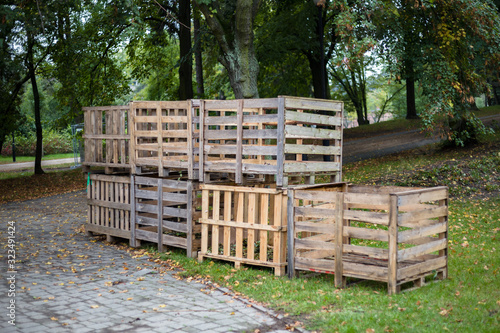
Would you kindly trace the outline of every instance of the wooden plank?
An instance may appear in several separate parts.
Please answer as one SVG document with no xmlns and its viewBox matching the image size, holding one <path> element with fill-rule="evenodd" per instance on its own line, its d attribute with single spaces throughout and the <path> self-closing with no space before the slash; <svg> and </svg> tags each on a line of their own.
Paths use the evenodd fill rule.
<svg viewBox="0 0 500 333">
<path fill-rule="evenodd" d="M 348 220 L 358 221 L 382 225 L 389 225 L 390 216 L 386 213 L 382 213 L 371 211 L 346 210 L 344 213 L 344 218 Z"/>
<path fill-rule="evenodd" d="M 209 225 L 207 224 L 202 224 L 201 247 L 201 253 L 203 254 L 208 253 L 208 249 L 209 229 Z M 202 190 L 202 219 L 208 219 L 209 217 L 209 190 Z"/>
<path fill-rule="evenodd" d="M 394 195 L 390 195 L 389 223 L 389 238 L 388 247 L 389 251 L 387 280 L 388 284 L 388 293 L 391 295 L 397 293 L 397 282 L 398 278 L 397 271 L 399 257 L 398 254 L 398 213 L 399 209 L 398 204 L 398 196 Z"/>
<path fill-rule="evenodd" d="M 335 216 L 335 209 L 325 209 L 320 207 L 322 206 L 317 206 L 319 207 L 296 207 L 295 210 L 295 216 L 297 217 L 304 216 L 308 218 L 330 218 L 334 216 Z"/>
<path fill-rule="evenodd" d="M 231 191 L 228 191 L 224 190 L 224 219 L 225 223 L 230 222 L 232 219 L 232 208 L 231 210 L 232 202 L 232 197 L 233 195 Z M 230 256 L 231 238 L 231 227 L 225 224 L 224 229 L 223 252 L 224 256 Z"/>
<path fill-rule="evenodd" d="M 335 126 L 342 126 L 342 119 L 341 117 L 325 115 L 314 113 L 298 112 L 286 110 L 285 113 L 285 117 L 286 121 L 299 122 L 313 124 Z"/>
<path fill-rule="evenodd" d="M 335 243 L 334 247 L 336 260 L 335 263 L 335 286 L 340 288 L 345 286 L 343 261 L 344 245 L 343 231 L 345 215 L 344 204 L 344 193 L 336 193 L 335 200 L 335 206 L 336 210 L 335 215 L 335 225 L 336 229 L 335 236 Z"/>
<path fill-rule="evenodd" d="M 306 232 L 319 233 L 334 234 L 336 229 L 335 224 L 333 223 L 311 222 L 302 222 L 296 221 L 295 220 L 294 225 L 295 232 Z M 298 207 L 294 208 L 297 209 Z"/>
<path fill-rule="evenodd" d="M 294 212 L 295 206 L 295 200 L 294 196 L 295 192 L 294 190 L 288 190 L 287 193 L 288 197 L 287 208 L 287 234 L 288 252 L 288 256 L 287 260 L 288 264 L 288 277 L 291 278 L 295 277 L 295 258 L 296 254 L 295 241 L 296 234 Z M 262 248 L 263 244 L 261 238 L 261 259 L 262 257 Z M 267 245 L 267 241 L 265 244 Z"/>
<path fill-rule="evenodd" d="M 389 251 L 386 249 L 371 247 L 365 246 L 361 246 L 345 244 L 343 246 L 343 253 L 356 254 L 364 255 L 369 257 L 378 259 L 387 260 L 389 257 Z"/>
<path fill-rule="evenodd" d="M 242 151 L 243 131 L 243 127 L 242 123 L 243 119 L 243 100 L 239 100 L 237 112 L 237 136 L 236 143 L 237 141 L 236 148 L 236 162 L 235 177 L 235 181 L 237 184 L 241 184 L 243 180 L 242 171 Z"/>
<path fill-rule="evenodd" d="M 431 272 L 438 269 L 445 268 L 447 264 L 447 257 L 438 257 L 438 258 L 426 260 L 420 263 L 414 264 L 398 269 L 398 276 L 399 280 L 404 280 L 416 276 L 420 275 L 427 272 Z"/>
<path fill-rule="evenodd" d="M 106 140 L 126 140 L 130 139 L 130 136 L 129 135 L 117 134 L 85 134 L 81 136 L 85 139 Z"/>
<path fill-rule="evenodd" d="M 247 258 L 251 260 L 255 259 L 255 230 L 256 230 L 255 226 L 260 225 L 255 223 L 259 222 L 257 218 L 258 209 L 258 205 L 257 207 L 258 202 L 257 193 L 248 193 L 248 220 L 249 228 L 247 232 Z"/>
<path fill-rule="evenodd" d="M 252 229 L 261 231 L 259 230 L 267 231 L 271 232 L 286 231 L 286 226 L 265 225 L 255 224 L 251 225 L 247 222 L 230 221 L 220 220 L 216 220 L 208 218 L 200 218 L 198 222 L 209 225 L 214 225 L 227 227 L 231 227 L 248 230 Z M 243 216 L 243 208 L 237 212 L 240 212 Z M 239 193 L 242 194 L 244 193 Z"/>
<path fill-rule="evenodd" d="M 426 209 L 425 210 L 409 212 L 400 214 L 399 222 L 399 226 L 405 226 L 413 222 L 421 220 L 443 217 L 448 215 L 448 206 L 435 206 L 434 208 Z"/>
<path fill-rule="evenodd" d="M 276 161 L 277 169 L 276 180 L 276 184 L 279 188 L 284 185 L 284 177 L 285 167 L 284 165 L 285 161 L 285 157 L 284 148 L 286 140 L 285 139 L 285 123 L 284 119 L 285 105 L 285 99 L 279 96 L 278 101 L 278 123 L 276 133 L 277 142 L 276 146 L 277 150 Z"/>
<path fill-rule="evenodd" d="M 446 232 L 447 230 L 447 222 L 439 222 L 433 225 L 432 225 L 405 231 L 399 232 L 398 239 L 399 243 L 404 243 L 412 241 L 416 239 L 422 238 L 436 234 Z"/>
<path fill-rule="evenodd" d="M 383 206 L 387 209 L 389 208 L 390 200 L 389 196 L 384 194 L 362 193 L 345 193 L 345 203 L 351 204 L 358 204 L 359 208 L 364 207 L 370 209 L 373 205 L 378 207 Z"/>
<path fill-rule="evenodd" d="M 344 275 L 351 277 L 371 280 L 375 281 L 388 282 L 388 268 L 379 266 L 375 266 L 370 264 L 364 264 L 349 262 L 343 262 Z"/>
<path fill-rule="evenodd" d="M 416 246 L 411 248 L 405 249 L 399 251 L 397 257 L 398 261 L 409 260 L 432 252 L 441 250 L 446 248 L 448 240 L 443 238 L 444 239 L 437 239 L 436 241 Z"/>
<path fill-rule="evenodd" d="M 243 114 L 242 124 L 245 126 L 255 126 L 258 124 L 276 125 L 278 121 L 278 114 L 272 114 L 264 115 L 266 114 L 258 115 L 253 115 Z M 232 126 L 237 126 L 238 122 L 237 116 L 223 116 L 215 117 L 217 116 L 207 117 L 205 124 L 209 125 Z"/>
<path fill-rule="evenodd" d="M 306 162 L 289 162 L 287 161 L 284 166 L 284 173 L 297 173 L 320 172 L 337 172 L 341 170 L 341 165 L 337 162 L 318 162 L 314 161 L 314 162 L 310 161 Z"/>
<path fill-rule="evenodd" d="M 326 273 L 333 274 L 335 269 L 336 260 L 328 259 L 315 259 L 311 258 L 295 257 L 295 270 L 300 270 L 320 272 Z"/>
<path fill-rule="evenodd" d="M 236 214 L 236 222 L 242 224 L 247 225 L 244 221 L 244 192 L 236 192 L 235 195 L 235 208 L 237 208 Z M 236 227 L 236 258 L 243 258 L 243 227 Z"/>
<path fill-rule="evenodd" d="M 295 239 L 295 249 L 297 250 L 301 249 L 314 250 L 329 250 L 336 251 L 337 247 L 335 242 L 319 242 L 314 240 L 302 239 Z M 334 234 L 330 235 L 330 239 L 334 240 Z"/>
<path fill-rule="evenodd" d="M 220 198 L 221 194 L 220 191 L 215 190 L 217 191 L 213 191 L 212 219 L 218 221 L 216 220 L 220 220 Z M 219 242 L 219 226 L 215 224 L 213 225 L 212 226 L 212 253 L 217 254 L 218 254 Z"/>
<path fill-rule="evenodd" d="M 200 189 L 205 190 L 218 190 L 226 192 L 237 192 L 258 193 L 277 194 L 282 192 L 281 190 L 269 188 L 246 187 L 242 186 L 230 186 L 224 185 L 204 184 L 200 184 Z"/>
<path fill-rule="evenodd" d="M 321 202 L 328 202 L 330 203 L 335 202 L 335 192 L 331 191 L 320 191 L 296 190 L 295 197 L 297 199 L 307 200 Z"/>
<path fill-rule="evenodd" d="M 128 203 L 124 203 L 108 201 L 103 201 L 99 199 L 88 199 L 87 202 L 90 205 L 102 207 L 107 208 L 129 211 L 131 210 L 131 205 Z"/>
<path fill-rule="evenodd" d="M 264 155 L 273 156 L 277 154 L 276 146 L 264 146 L 246 145 L 242 145 L 242 155 Z M 210 154 L 225 154 L 227 155 L 232 154 L 236 155 L 237 150 L 237 146 L 228 144 L 221 145 L 215 144 L 208 144 L 204 146 L 205 153 Z"/>
<path fill-rule="evenodd" d="M 136 201 L 135 196 L 135 191 L 136 187 L 135 182 L 135 177 L 133 174 L 130 179 L 131 183 L 130 184 L 130 198 L 131 202 L 130 223 L 130 245 L 131 247 L 135 247 L 137 246 L 135 230 L 136 230 L 136 216 L 135 205 Z"/>
<path fill-rule="evenodd" d="M 292 144 L 286 143 L 284 148 L 285 154 L 299 154 L 322 155 L 341 155 L 341 147 L 333 146 L 306 145 L 304 144 Z"/>
<path fill-rule="evenodd" d="M 400 202 L 400 206 L 411 205 L 411 204 L 428 202 L 440 200 L 448 198 L 448 187 L 444 186 L 436 187 L 424 189 L 414 190 L 409 190 L 402 192 L 397 193 L 399 197 Z"/>
<path fill-rule="evenodd" d="M 371 229 L 346 226 L 344 229 L 344 236 L 359 239 L 363 239 L 387 242 L 389 240 L 388 231 L 384 230 Z"/>
<path fill-rule="evenodd" d="M 289 125 L 285 125 L 285 138 L 288 139 L 294 139 L 292 138 L 301 139 L 341 139 L 342 132 L 337 130 L 324 129 L 322 128 L 304 127 Z"/>
<path fill-rule="evenodd" d="M 299 97 L 293 97 L 285 96 L 285 104 L 287 109 L 317 110 L 338 112 L 342 110 L 343 102 L 330 100 L 318 99 L 307 98 Z"/>
<path fill-rule="evenodd" d="M 254 139 L 277 139 L 278 133 L 276 129 L 244 129 L 241 135 L 243 140 Z M 237 130 L 205 130 L 204 136 L 206 140 L 231 140 L 229 139 L 235 140 L 238 138 L 238 134 Z"/>
<path fill-rule="evenodd" d="M 258 99 L 245 99 L 244 106 L 244 110 L 247 111 L 247 109 L 256 109 L 261 108 L 272 109 L 276 109 L 278 106 L 278 102 L 276 98 L 260 98 Z M 203 100 L 206 104 L 206 110 L 236 110 L 238 104 L 238 100 Z"/>
<path fill-rule="evenodd" d="M 200 103 L 199 114 L 200 124 L 199 126 L 200 130 L 199 135 L 199 143 L 200 147 L 199 158 L 199 181 L 204 183 L 205 171 L 205 158 L 204 145 L 208 143 L 205 137 L 205 121 L 208 115 L 208 111 L 205 115 L 205 105 L 206 103 L 203 99 Z"/>
</svg>

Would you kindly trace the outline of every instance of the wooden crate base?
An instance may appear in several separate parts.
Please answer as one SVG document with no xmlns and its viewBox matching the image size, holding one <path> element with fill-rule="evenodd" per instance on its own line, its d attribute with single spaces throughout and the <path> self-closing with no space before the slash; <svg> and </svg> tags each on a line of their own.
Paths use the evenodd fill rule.
<svg viewBox="0 0 500 333">
<path fill-rule="evenodd" d="M 208 258 L 225 261 L 233 262 L 236 269 L 240 268 L 242 264 L 247 265 L 266 267 L 273 268 L 276 276 L 284 276 L 286 273 L 286 263 L 274 263 L 266 261 L 253 260 L 247 259 L 237 259 L 233 257 L 229 256 L 219 255 L 213 255 L 209 253 L 204 254 L 200 253 L 198 255 L 198 261 L 201 262 L 206 258 Z"/>
<path fill-rule="evenodd" d="M 375 258 L 371 258 L 365 255 L 351 254 L 344 254 L 342 258 L 342 264 L 344 268 L 341 287 L 346 287 L 346 281 L 344 277 L 388 283 L 388 260 L 383 260 Z M 427 269 L 417 274 L 396 282 L 396 293 L 413 290 L 426 285 L 426 277 L 437 274 L 438 279 L 443 281 L 447 276 L 447 266 L 440 267 L 429 265 Z M 315 260 L 315 264 L 307 258 L 296 257 L 295 262 L 295 269 L 303 271 L 309 271 L 317 273 L 331 274 L 335 274 L 335 256 L 326 257 L 321 260 Z M 406 260 L 398 263 L 398 270 L 410 269 L 416 265 L 426 263 L 426 260 Z M 371 272 L 376 271 L 380 272 L 380 275 L 367 274 L 363 274 L 363 270 L 360 270 L 361 264 L 372 267 Z M 402 289 L 410 283 L 414 284 L 410 287 Z M 437 255 L 435 259 L 439 258 Z"/>
</svg>

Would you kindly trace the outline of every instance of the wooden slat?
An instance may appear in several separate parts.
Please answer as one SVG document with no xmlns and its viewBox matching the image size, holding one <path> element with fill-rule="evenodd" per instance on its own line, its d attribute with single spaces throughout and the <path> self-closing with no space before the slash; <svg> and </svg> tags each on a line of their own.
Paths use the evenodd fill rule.
<svg viewBox="0 0 500 333">
<path fill-rule="evenodd" d="M 288 139 L 294 138 L 305 139 L 342 139 L 340 131 L 320 128 L 304 127 L 295 126 L 291 125 L 285 125 L 285 137 Z"/>
<path fill-rule="evenodd" d="M 299 122 L 313 124 L 323 125 L 338 126 L 342 125 L 342 117 L 334 117 L 326 115 L 322 115 L 314 113 L 296 112 L 287 110 L 285 113 L 285 117 L 287 121 Z"/>
<path fill-rule="evenodd" d="M 425 237 L 440 233 L 447 231 L 447 222 L 439 222 L 432 225 L 405 231 L 399 232 L 398 238 L 398 242 L 403 243 L 412 241 L 416 239 Z"/>
<path fill-rule="evenodd" d="M 373 258 L 387 260 L 389 256 L 389 251 L 386 249 L 377 248 L 373 247 L 361 246 L 344 244 L 343 247 L 343 252 L 346 253 L 355 254 L 359 254 L 369 256 Z"/>
<path fill-rule="evenodd" d="M 444 187 L 436 187 L 427 189 L 413 190 L 401 192 L 398 193 L 400 206 L 403 206 L 411 204 L 421 203 L 435 201 L 445 199 L 448 197 L 448 188 L 443 186 Z"/>
<path fill-rule="evenodd" d="M 398 269 L 398 280 L 404 280 L 414 276 L 420 275 L 427 272 L 431 272 L 438 269 L 446 267 L 447 263 L 447 257 L 438 257 L 438 258 L 426 260 L 423 262 Z"/>
<path fill-rule="evenodd" d="M 276 129 L 244 129 L 241 136 L 243 140 L 254 139 L 277 139 L 278 133 Z M 231 139 L 235 140 L 238 138 L 238 134 L 237 130 L 206 130 L 205 135 L 205 140 L 227 140 Z"/>
<path fill-rule="evenodd" d="M 389 225 L 389 215 L 386 213 L 382 213 L 370 211 L 345 210 L 344 214 L 344 218 L 348 220 L 360 221 L 363 222 L 376 224 L 383 225 Z"/>
<path fill-rule="evenodd" d="M 341 170 L 341 165 L 337 162 L 290 162 L 287 161 L 284 166 L 284 173 L 298 173 L 321 172 L 337 172 Z"/>
<path fill-rule="evenodd" d="M 448 206 L 435 206 L 434 208 L 404 213 L 401 213 L 399 219 L 399 226 L 405 226 L 413 222 L 421 220 L 437 218 L 449 215 L 448 214 Z"/>
<path fill-rule="evenodd" d="M 284 150 L 286 154 L 300 154 L 323 155 L 341 155 L 341 147 L 335 146 L 322 146 L 316 145 L 296 144 L 292 144 L 286 143 Z"/>
<path fill-rule="evenodd" d="M 371 240 L 387 242 L 389 238 L 387 230 L 382 230 L 362 228 L 347 226 L 344 229 L 344 236 L 352 238 Z"/>
<path fill-rule="evenodd" d="M 432 252 L 441 250 L 447 247 L 448 239 L 438 239 L 436 241 L 416 246 L 411 248 L 405 249 L 398 251 L 397 257 L 398 261 L 402 261 L 412 259 Z"/>
<path fill-rule="evenodd" d="M 331 111 L 338 112 L 342 110 L 343 102 L 330 100 L 315 99 L 299 97 L 295 97 L 285 96 L 285 104 L 287 109 L 317 110 L 326 111 Z"/>
<path fill-rule="evenodd" d="M 294 225 L 295 232 L 308 232 L 319 233 L 334 234 L 335 232 L 335 224 L 333 223 L 326 223 L 304 222 L 300 222 L 296 221 L 295 220 Z M 298 207 L 294 208 L 297 209 Z"/>
</svg>

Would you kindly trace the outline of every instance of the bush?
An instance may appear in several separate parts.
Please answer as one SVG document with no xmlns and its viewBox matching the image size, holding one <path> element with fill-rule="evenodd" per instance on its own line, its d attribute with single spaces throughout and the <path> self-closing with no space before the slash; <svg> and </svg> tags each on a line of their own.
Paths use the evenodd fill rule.
<svg viewBox="0 0 500 333">
<path fill-rule="evenodd" d="M 69 153 L 73 151 L 72 140 L 71 135 L 66 132 L 59 132 L 52 130 L 43 130 L 43 155 L 52 154 L 56 154 Z M 30 133 L 29 135 L 25 136 L 16 135 L 15 138 L 16 156 L 34 156 L 36 151 L 36 135 Z M 8 140 L 4 144 L 1 151 L 1 156 L 12 156 L 12 141 Z"/>
</svg>

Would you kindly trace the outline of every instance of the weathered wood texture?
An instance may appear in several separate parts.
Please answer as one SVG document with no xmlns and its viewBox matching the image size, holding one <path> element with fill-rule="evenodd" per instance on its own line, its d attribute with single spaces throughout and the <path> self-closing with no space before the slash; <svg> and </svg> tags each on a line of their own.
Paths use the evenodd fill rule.
<svg viewBox="0 0 500 333">
<path fill-rule="evenodd" d="M 245 264 L 273 267 L 277 276 L 285 275 L 286 257 L 286 207 L 287 197 L 281 190 L 259 187 L 210 185 L 204 184 L 200 186 L 202 193 L 202 215 L 199 221 L 202 227 L 201 234 L 201 250 L 198 255 L 201 262 L 205 258 L 212 258 L 234 262 L 236 267 Z"/>
<path fill-rule="evenodd" d="M 168 176 L 170 171 L 183 171 L 187 173 L 189 179 L 197 178 L 196 167 L 198 152 L 198 132 L 194 115 L 195 110 L 192 106 L 192 101 L 143 101 L 130 103 L 131 123 L 130 130 L 132 155 L 131 156 L 132 173 L 140 174 L 151 169 L 156 170 L 160 177 Z"/>
<path fill-rule="evenodd" d="M 130 219 L 135 223 L 131 223 L 131 245 L 135 246 L 137 241 L 143 240 L 157 244 L 159 251 L 163 251 L 164 247 L 171 246 L 186 249 L 187 257 L 195 257 L 200 246 L 200 237 L 195 236 L 200 234 L 200 226 L 196 221 L 200 218 L 201 199 L 198 195 L 198 184 L 190 180 L 165 179 L 132 175 L 132 180 L 134 205 Z"/>
<path fill-rule="evenodd" d="M 89 174 L 89 179 L 87 188 L 88 220 L 85 226 L 86 230 L 94 233 L 129 239 L 130 235 L 130 176 L 121 176 L 97 174 Z"/>
<path fill-rule="evenodd" d="M 342 125 L 343 103 L 337 101 L 290 97 L 277 97 L 279 98 L 239 100 L 202 100 L 199 107 L 200 121 L 200 140 L 201 144 L 199 181 L 204 182 L 209 174 L 222 172 L 233 174 L 235 183 L 242 184 L 245 175 L 275 175 L 277 187 L 286 187 L 293 176 L 331 175 L 333 181 L 341 181 L 342 149 Z M 323 146 L 324 141 L 328 141 L 330 146 Z M 308 158 L 305 162 L 304 153 Z"/>
<path fill-rule="evenodd" d="M 288 267 L 291 278 L 297 270 L 307 270 L 336 274 L 335 284 L 340 287 L 345 284 L 344 278 L 348 277 L 387 282 L 389 294 L 398 293 L 402 285 L 413 281 L 419 286 L 426 276 L 438 271 L 441 278 L 447 277 L 448 211 L 448 188 L 442 187 L 420 189 L 393 187 L 372 187 L 349 185 L 341 183 L 289 189 L 289 211 L 288 215 L 289 249 Z"/>
<path fill-rule="evenodd" d="M 129 106 L 105 106 L 103 107 L 83 107 L 84 117 L 84 144 L 85 148 L 84 159 L 82 165 L 88 169 L 92 167 L 104 167 L 107 174 L 117 171 L 122 171 L 130 168 L 129 151 L 128 114 Z"/>
</svg>

